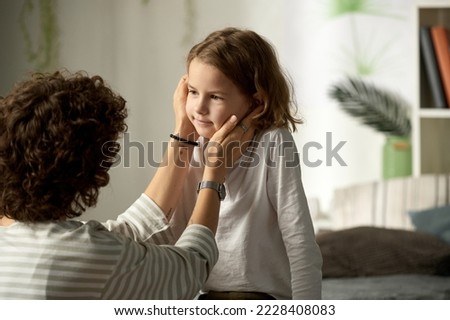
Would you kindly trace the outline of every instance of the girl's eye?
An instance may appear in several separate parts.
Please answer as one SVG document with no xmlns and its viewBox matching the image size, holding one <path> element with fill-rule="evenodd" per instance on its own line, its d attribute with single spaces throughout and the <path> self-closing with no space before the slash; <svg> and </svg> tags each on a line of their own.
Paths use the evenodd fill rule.
<svg viewBox="0 0 450 320">
<path fill-rule="evenodd" d="M 191 89 L 189 89 L 188 92 L 188 94 L 196 94 L 196 91 Z"/>
<path fill-rule="evenodd" d="M 211 99 L 216 100 L 222 100 L 223 98 L 219 96 L 215 95 L 211 95 Z"/>
</svg>

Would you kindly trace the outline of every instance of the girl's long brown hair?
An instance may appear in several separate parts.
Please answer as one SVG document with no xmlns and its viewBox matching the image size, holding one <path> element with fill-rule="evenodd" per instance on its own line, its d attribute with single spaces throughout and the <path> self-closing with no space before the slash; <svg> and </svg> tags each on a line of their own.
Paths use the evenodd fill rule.
<svg viewBox="0 0 450 320">
<path fill-rule="evenodd" d="M 287 75 L 282 69 L 278 61 L 276 53 L 272 45 L 262 37 L 253 31 L 234 28 L 226 28 L 210 34 L 201 42 L 194 46 L 190 51 L 187 58 L 187 68 L 195 57 L 204 63 L 216 67 L 238 86 L 242 92 L 250 97 L 257 93 L 260 98 L 259 102 L 264 104 L 264 109 L 261 114 L 257 116 L 254 123 L 259 131 L 273 127 L 286 128 L 296 131 L 296 125 L 303 122 L 297 115 L 297 106 L 294 96 L 292 83 Z"/>
</svg>

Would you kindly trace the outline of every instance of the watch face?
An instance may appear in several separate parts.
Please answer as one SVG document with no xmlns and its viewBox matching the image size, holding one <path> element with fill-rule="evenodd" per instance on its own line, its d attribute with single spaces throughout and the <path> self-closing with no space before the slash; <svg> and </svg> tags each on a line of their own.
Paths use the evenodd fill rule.
<svg viewBox="0 0 450 320">
<path fill-rule="evenodd" d="M 220 200 L 224 200 L 226 196 L 226 192 L 225 188 L 223 184 L 220 184 L 219 187 L 219 191 L 218 189 L 219 195 Z"/>
</svg>

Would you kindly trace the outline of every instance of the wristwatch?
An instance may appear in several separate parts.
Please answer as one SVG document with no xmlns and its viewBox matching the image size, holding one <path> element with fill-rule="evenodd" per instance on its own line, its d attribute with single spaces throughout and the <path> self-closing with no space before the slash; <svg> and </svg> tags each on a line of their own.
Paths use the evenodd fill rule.
<svg viewBox="0 0 450 320">
<path fill-rule="evenodd" d="M 197 192 L 198 193 L 201 189 L 206 188 L 208 188 L 216 190 L 219 196 L 220 201 L 224 200 L 226 196 L 226 190 L 224 185 L 220 183 L 213 181 L 202 181 L 198 183 Z"/>
</svg>

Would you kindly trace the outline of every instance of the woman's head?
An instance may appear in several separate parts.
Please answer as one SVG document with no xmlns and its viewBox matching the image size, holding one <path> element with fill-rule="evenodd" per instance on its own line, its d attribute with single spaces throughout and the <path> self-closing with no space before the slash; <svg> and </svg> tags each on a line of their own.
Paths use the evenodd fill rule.
<svg viewBox="0 0 450 320">
<path fill-rule="evenodd" d="M 187 63 L 189 79 L 189 85 L 193 85 L 195 90 L 198 84 L 207 80 L 200 72 L 193 73 L 198 66 L 205 68 L 212 67 L 221 73 L 237 88 L 245 101 L 244 105 L 239 107 L 243 116 L 251 109 L 259 105 L 264 105 L 264 111 L 254 120 L 258 130 L 273 127 L 289 127 L 294 131 L 295 125 L 302 122 L 295 116 L 296 107 L 291 84 L 278 62 L 275 50 L 270 43 L 253 31 L 233 28 L 227 28 L 212 33 L 190 50 L 187 59 Z M 190 98 L 189 94 L 187 106 L 189 110 Z"/>
<path fill-rule="evenodd" d="M 127 128 L 125 122 L 127 115 L 124 99 L 112 91 L 99 76 L 89 77 L 81 73 L 71 74 L 56 73 L 52 74 L 34 74 L 30 79 L 17 84 L 11 93 L 0 100 L 0 215 L 19 221 L 30 222 L 57 220 L 79 216 L 88 207 L 96 204 L 100 188 L 108 184 L 109 180 L 108 171 L 117 155 L 119 148 L 118 143 L 111 149 L 111 142 L 116 140 Z"/>
</svg>

